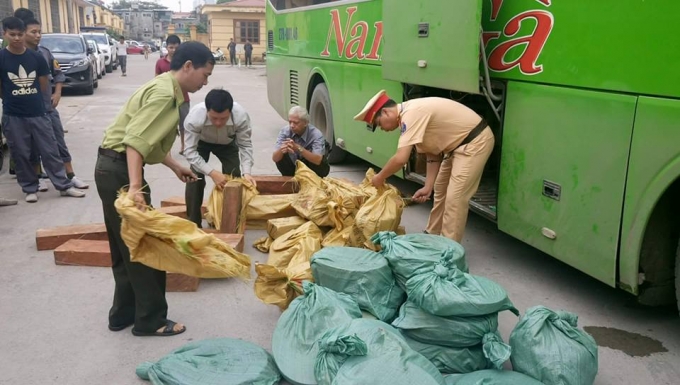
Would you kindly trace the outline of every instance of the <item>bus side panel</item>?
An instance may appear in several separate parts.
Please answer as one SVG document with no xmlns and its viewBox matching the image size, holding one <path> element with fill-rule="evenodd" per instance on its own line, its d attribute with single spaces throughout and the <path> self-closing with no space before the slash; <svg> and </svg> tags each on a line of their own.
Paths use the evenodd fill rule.
<svg viewBox="0 0 680 385">
<path fill-rule="evenodd" d="M 287 114 L 290 107 L 290 74 L 289 67 L 290 59 L 282 56 L 270 54 L 267 58 L 267 90 L 268 100 L 270 104 L 282 118 L 287 120 Z"/>
<path fill-rule="evenodd" d="M 637 110 L 631 152 L 622 225 L 622 235 L 620 261 L 620 286 L 627 290 L 637 294 L 639 258 L 643 236 L 651 214 L 662 193 L 680 176 L 680 147 L 677 142 L 680 118 L 680 100 L 674 100 L 646 97 L 640 97 Z"/>
<path fill-rule="evenodd" d="M 616 262 L 627 165 L 637 97 L 533 84 L 509 82 L 507 93 L 498 202 L 498 225 L 501 230 L 612 286 L 616 284 Z"/>
</svg>

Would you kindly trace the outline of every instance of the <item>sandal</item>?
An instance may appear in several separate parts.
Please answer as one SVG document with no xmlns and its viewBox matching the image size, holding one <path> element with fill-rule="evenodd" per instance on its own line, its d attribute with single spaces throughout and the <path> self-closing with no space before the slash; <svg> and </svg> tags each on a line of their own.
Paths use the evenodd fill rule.
<svg viewBox="0 0 680 385">
<path fill-rule="evenodd" d="M 134 322 L 130 322 L 130 323 L 117 326 L 114 326 L 110 324 L 109 323 L 108 328 L 110 331 L 117 332 L 123 330 L 130 326 L 134 325 Z"/>
<path fill-rule="evenodd" d="M 160 332 L 156 331 L 150 332 L 144 332 L 136 331 L 133 327 L 132 334 L 136 336 L 172 336 L 180 334 L 186 331 L 185 325 L 180 331 L 174 331 L 174 327 L 176 324 L 176 322 L 167 319 L 165 328 Z"/>
</svg>

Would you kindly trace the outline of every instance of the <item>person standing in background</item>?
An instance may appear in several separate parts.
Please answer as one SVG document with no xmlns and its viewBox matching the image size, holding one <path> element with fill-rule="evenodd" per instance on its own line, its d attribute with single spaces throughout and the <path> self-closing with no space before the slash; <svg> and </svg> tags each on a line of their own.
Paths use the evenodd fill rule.
<svg viewBox="0 0 680 385">
<path fill-rule="evenodd" d="M 245 58 L 245 65 L 248 67 L 252 67 L 252 58 L 253 46 L 250 41 L 251 40 L 247 40 L 244 46 Z"/>
<path fill-rule="evenodd" d="M 121 76 L 125 77 L 126 76 L 127 53 L 127 49 L 128 45 L 125 41 L 124 37 L 120 37 L 118 42 L 117 49 L 118 62 L 122 72 Z"/>
<path fill-rule="evenodd" d="M 233 38 L 230 38 L 230 42 L 227 47 L 229 52 L 230 62 L 232 68 L 236 63 L 236 44 L 233 40 Z"/>
<path fill-rule="evenodd" d="M 54 93 L 51 86 L 47 91 L 43 93 L 43 98 L 47 111 L 47 115 L 50 119 L 60 156 L 64 163 L 65 170 L 68 177 L 76 188 L 81 189 L 86 189 L 90 186 L 75 176 L 74 170 L 72 164 L 72 158 L 65 142 L 63 126 L 61 122 L 59 113 L 56 108 L 60 102 L 63 83 L 65 82 L 65 76 L 61 70 L 57 61 L 47 48 L 39 45 L 41 38 L 41 23 L 36 19 L 28 19 L 25 21 L 26 29 L 26 33 L 24 39 L 26 48 L 32 50 L 39 52 L 47 62 L 50 73 L 51 82 L 54 84 Z M 40 174 L 40 161 L 37 155 L 37 150 L 34 149 L 34 165 L 37 174 Z M 43 183 L 39 183 L 39 191 L 47 191 L 47 185 Z"/>
<path fill-rule="evenodd" d="M 180 38 L 176 35 L 169 35 L 166 41 L 167 55 L 164 57 L 157 60 L 155 68 L 155 75 L 157 76 L 169 71 L 170 71 L 170 64 L 178 47 L 180 46 L 181 42 Z M 179 109 L 180 117 L 178 129 L 181 147 L 180 150 L 180 155 L 184 155 L 185 145 L 185 130 L 184 123 L 190 109 L 190 100 L 188 92 L 184 92 L 184 103 L 181 104 Z"/>
</svg>

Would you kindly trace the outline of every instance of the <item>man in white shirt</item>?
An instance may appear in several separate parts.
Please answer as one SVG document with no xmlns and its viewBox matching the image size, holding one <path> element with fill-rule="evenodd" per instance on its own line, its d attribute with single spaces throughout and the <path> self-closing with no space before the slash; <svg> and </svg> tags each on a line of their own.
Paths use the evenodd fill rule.
<svg viewBox="0 0 680 385">
<path fill-rule="evenodd" d="M 122 72 L 122 76 L 126 76 L 127 51 L 128 44 L 125 42 L 124 37 L 120 37 L 119 41 L 116 47 L 117 50 L 118 62 Z"/>
<path fill-rule="evenodd" d="M 205 185 L 205 175 L 210 176 L 218 188 L 223 188 L 227 182 L 225 174 L 237 177 L 241 176 L 255 185 L 255 181 L 250 174 L 254 163 L 251 136 L 252 132 L 249 115 L 243 107 L 234 102 L 230 93 L 220 89 L 213 89 L 207 95 L 204 102 L 193 107 L 184 121 L 185 134 L 185 148 L 184 155 L 193 170 L 199 177 L 198 181 L 186 185 L 185 196 L 188 218 L 202 228 L 201 206 L 203 201 Z M 212 168 L 207 162 L 211 153 L 218 157 L 223 166 L 221 172 Z"/>
</svg>

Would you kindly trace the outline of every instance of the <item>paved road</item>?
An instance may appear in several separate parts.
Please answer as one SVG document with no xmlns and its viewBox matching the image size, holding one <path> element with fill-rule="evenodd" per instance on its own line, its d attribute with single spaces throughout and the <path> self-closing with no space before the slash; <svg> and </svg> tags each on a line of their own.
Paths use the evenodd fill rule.
<svg viewBox="0 0 680 385">
<path fill-rule="evenodd" d="M 189 341 L 218 337 L 234 337 L 249 340 L 269 349 L 271 334 L 280 313 L 275 307 L 262 304 L 254 296 L 251 285 L 236 281 L 203 281 L 197 293 L 168 293 L 169 318 L 186 324 L 189 330 L 180 336 L 168 338 L 141 338 L 132 336 L 128 330 L 115 334 L 106 329 L 113 288 L 112 272 L 105 268 L 54 266 L 52 251 L 35 251 L 35 229 L 63 225 L 102 222 L 102 212 L 95 188 L 91 188 L 86 199 L 61 198 L 53 189 L 40 195 L 40 201 L 34 205 L 20 201 L 18 206 L 0 208 L 0 242 L 2 246 L 0 276 L 0 384 L 126 384 L 143 383 L 134 375 L 135 365 L 146 360 L 155 360 Z M 600 372 L 595 384 L 677 384 L 680 377 L 680 321 L 675 311 L 642 309 L 633 305 L 630 296 L 606 286 L 497 231 L 494 225 L 472 215 L 464 243 L 472 272 L 496 280 L 506 288 L 515 304 L 523 312 L 531 306 L 541 304 L 578 313 L 580 325 L 612 328 L 620 330 L 600 330 L 600 343 L 616 348 L 600 347 Z M 129 60 L 129 77 L 121 78 L 118 71 L 105 77 L 93 96 L 68 96 L 63 98 L 59 108 L 68 132 L 67 137 L 77 174 L 92 183 L 96 151 L 105 129 L 128 97 L 139 85 L 152 78 L 154 61 L 133 55 Z M 255 173 L 273 174 L 276 170 L 270 159 L 271 147 L 279 128 L 286 123 L 267 105 L 265 69 L 243 69 L 220 67 L 215 70 L 207 88 L 191 97 L 198 102 L 211 87 L 225 87 L 250 113 L 254 125 Z M 183 185 L 163 166 L 147 167 L 147 179 L 151 185 L 154 205 L 169 196 L 183 195 Z M 423 205 L 406 208 L 403 220 L 408 232 L 420 232 L 426 223 L 429 207 Z M 356 162 L 333 168 L 332 175 L 360 181 L 367 167 L 366 163 Z M 20 189 L 5 171 L 0 175 L 0 196 L 23 199 Z M 264 262 L 267 257 L 250 246 L 263 232 L 248 231 L 246 252 L 256 261 Z M 507 312 L 501 316 L 501 332 L 506 339 L 518 320 Z M 399 181 L 391 181 L 408 192 L 415 191 L 417 186 Z M 633 357 L 626 353 L 642 355 L 655 350 L 668 351 Z M 177 142 L 172 154 L 179 159 Z"/>
</svg>

